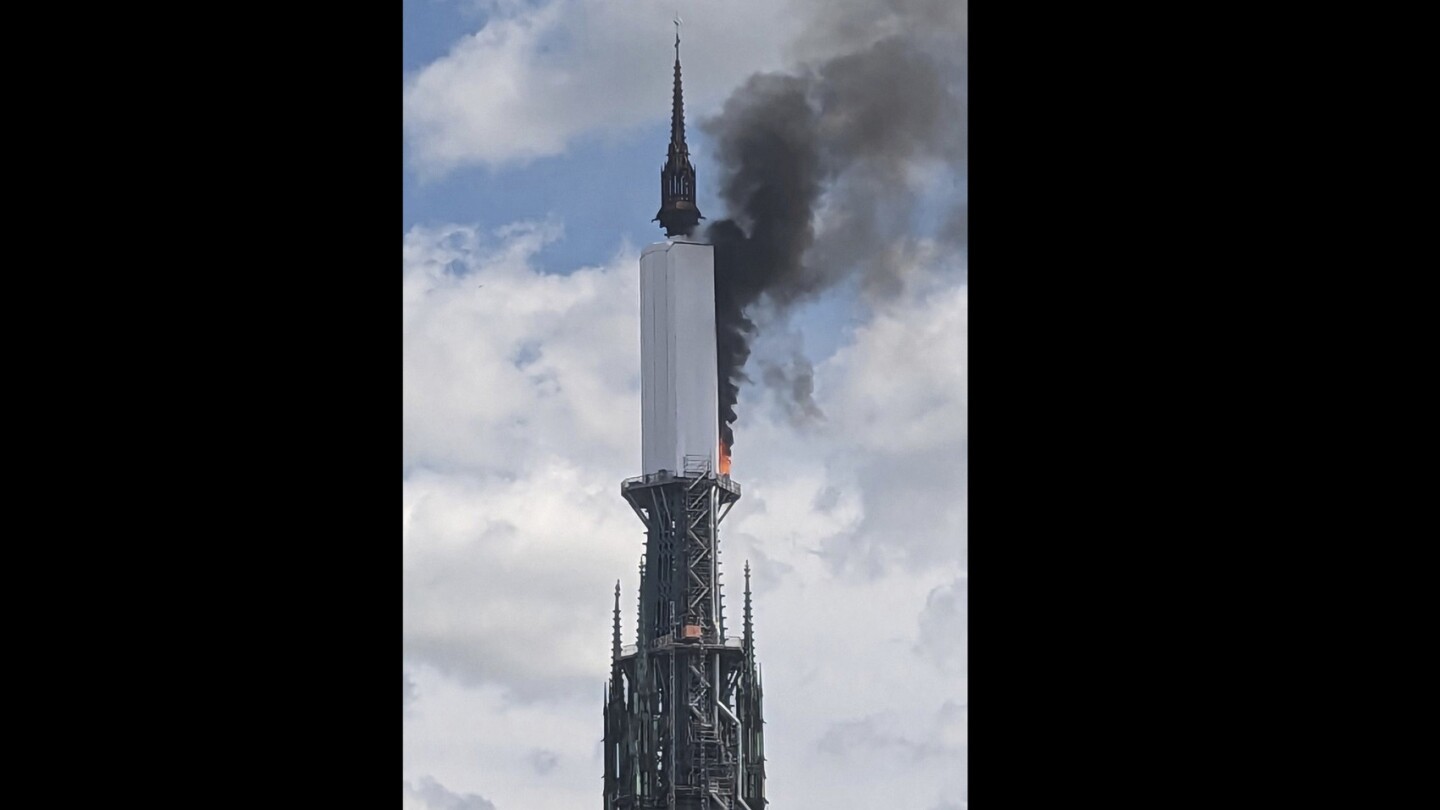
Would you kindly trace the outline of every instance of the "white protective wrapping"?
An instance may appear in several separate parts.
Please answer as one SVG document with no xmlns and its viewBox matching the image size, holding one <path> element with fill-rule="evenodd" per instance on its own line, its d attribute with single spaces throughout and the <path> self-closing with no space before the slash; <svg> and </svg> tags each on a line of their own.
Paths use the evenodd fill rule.
<svg viewBox="0 0 1440 810">
<path fill-rule="evenodd" d="M 719 433 L 713 246 L 680 240 L 646 246 L 640 261 L 641 317 L 642 449 L 643 474 L 666 470 L 682 473 L 699 459 L 716 471 Z"/>
</svg>

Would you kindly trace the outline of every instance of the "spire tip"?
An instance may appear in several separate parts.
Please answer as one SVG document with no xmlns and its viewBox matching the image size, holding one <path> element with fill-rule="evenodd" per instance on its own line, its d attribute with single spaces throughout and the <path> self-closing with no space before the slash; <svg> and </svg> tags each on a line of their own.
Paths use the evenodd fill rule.
<svg viewBox="0 0 1440 810">
<path fill-rule="evenodd" d="M 681 69 L 679 49 L 681 20 L 677 11 L 674 21 L 676 28 L 674 77 L 670 141 L 666 163 L 661 172 L 661 207 L 652 221 L 659 222 L 667 236 L 687 235 L 693 231 L 703 217 L 696 206 L 695 172 L 685 139 Z"/>
</svg>

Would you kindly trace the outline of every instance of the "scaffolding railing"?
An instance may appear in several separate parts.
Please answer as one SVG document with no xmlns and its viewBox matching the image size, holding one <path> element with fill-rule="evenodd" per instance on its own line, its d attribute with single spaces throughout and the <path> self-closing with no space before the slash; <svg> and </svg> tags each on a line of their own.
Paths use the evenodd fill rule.
<svg viewBox="0 0 1440 810">
<path fill-rule="evenodd" d="M 681 644 L 670 633 L 656 638 L 650 644 L 650 649 L 662 649 Z M 721 645 L 727 648 L 743 649 L 743 637 L 737 636 L 726 636 Z M 621 657 L 627 657 L 635 655 L 638 651 L 638 645 L 634 644 L 621 646 Z"/>
<path fill-rule="evenodd" d="M 726 474 L 717 475 L 711 471 L 695 475 L 679 474 L 666 470 L 661 470 L 657 472 L 628 478 L 622 480 L 622 492 L 636 486 L 647 486 L 653 484 L 675 481 L 689 481 L 698 478 L 713 478 L 720 482 L 723 487 L 738 496 L 742 494 L 741 485 Z"/>
</svg>

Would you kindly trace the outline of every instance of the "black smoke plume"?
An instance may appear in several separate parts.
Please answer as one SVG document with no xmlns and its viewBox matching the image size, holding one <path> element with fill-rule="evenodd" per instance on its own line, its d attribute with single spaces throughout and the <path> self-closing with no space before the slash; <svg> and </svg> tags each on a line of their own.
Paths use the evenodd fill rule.
<svg viewBox="0 0 1440 810">
<path fill-rule="evenodd" d="M 710 225 L 705 236 L 715 245 L 720 429 L 727 448 L 734 445 L 733 423 L 752 343 L 762 324 L 782 320 L 791 307 L 847 279 L 859 279 L 861 292 L 875 302 L 899 294 L 916 263 L 916 219 L 937 178 L 955 183 L 965 174 L 966 112 L 965 101 L 966 3 L 943 0 L 890 0 L 882 4 L 824 5 L 828 17 L 807 33 L 807 47 L 830 54 L 791 74 L 755 74 L 729 97 L 718 116 L 700 122 L 713 141 L 721 196 L 729 216 Z M 792 415 L 818 415 L 808 372 L 799 377 L 769 370 L 761 378 L 775 388 Z M 943 247 L 963 249 L 966 232 L 964 203 L 942 216 L 943 223 L 930 238 Z"/>
</svg>

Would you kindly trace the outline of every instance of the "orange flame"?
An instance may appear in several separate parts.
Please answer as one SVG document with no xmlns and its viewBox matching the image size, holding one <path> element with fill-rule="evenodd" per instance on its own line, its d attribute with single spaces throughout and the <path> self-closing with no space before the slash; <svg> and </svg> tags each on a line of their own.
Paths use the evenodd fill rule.
<svg viewBox="0 0 1440 810">
<path fill-rule="evenodd" d="M 722 475 L 730 476 L 731 466 L 731 456 L 729 448 L 722 439 L 720 446 L 719 470 Z"/>
</svg>

